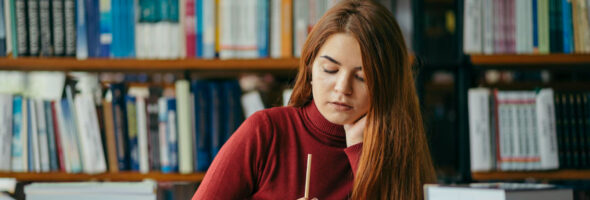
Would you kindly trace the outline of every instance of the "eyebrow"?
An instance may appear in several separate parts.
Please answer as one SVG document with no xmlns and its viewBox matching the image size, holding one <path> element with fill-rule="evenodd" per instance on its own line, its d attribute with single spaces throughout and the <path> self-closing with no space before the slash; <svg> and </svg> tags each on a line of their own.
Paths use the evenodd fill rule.
<svg viewBox="0 0 590 200">
<path fill-rule="evenodd" d="M 319 57 L 324 58 L 340 66 L 342 65 L 341 63 L 333 58 L 329 57 L 331 56 L 324 55 Z M 362 70 L 362 67 L 361 66 L 357 66 L 356 68 L 355 66 L 355 69 Z"/>
</svg>

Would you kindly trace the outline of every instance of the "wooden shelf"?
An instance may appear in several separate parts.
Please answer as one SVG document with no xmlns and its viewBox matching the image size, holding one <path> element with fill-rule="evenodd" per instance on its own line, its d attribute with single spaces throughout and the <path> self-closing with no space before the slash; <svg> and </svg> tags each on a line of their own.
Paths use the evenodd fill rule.
<svg viewBox="0 0 590 200">
<path fill-rule="evenodd" d="M 540 65 L 544 66 L 553 65 L 590 65 L 590 54 L 550 54 L 548 55 L 470 55 L 472 65 L 482 66 L 515 65 Z"/>
<path fill-rule="evenodd" d="M 24 58 L 0 58 L 0 70 L 47 70 L 70 71 L 171 71 L 194 70 L 218 71 L 219 70 L 242 70 L 246 71 L 265 70 L 296 70 L 300 62 L 298 58 L 278 59 L 240 59 L 226 60 L 212 59 L 214 60 L 198 59 L 170 60 L 147 60 L 125 59 L 96 59 L 78 60 L 74 58 Z"/>
<path fill-rule="evenodd" d="M 558 170 L 556 171 L 541 171 L 519 172 L 478 172 L 472 173 L 473 180 L 481 181 L 500 180 L 523 180 L 528 179 L 551 180 L 590 180 L 590 170 Z"/>
<path fill-rule="evenodd" d="M 182 181 L 201 182 L 205 174 L 204 173 L 182 174 L 175 173 L 167 174 L 156 172 L 151 172 L 147 174 L 142 174 L 138 172 L 124 172 L 114 173 L 92 174 L 73 174 L 61 172 L 39 173 L 22 173 L 0 172 L 0 178 L 14 178 L 20 181 L 29 181 L 52 182 L 75 181 L 141 181 L 145 179 L 152 179 L 158 181 Z"/>
</svg>

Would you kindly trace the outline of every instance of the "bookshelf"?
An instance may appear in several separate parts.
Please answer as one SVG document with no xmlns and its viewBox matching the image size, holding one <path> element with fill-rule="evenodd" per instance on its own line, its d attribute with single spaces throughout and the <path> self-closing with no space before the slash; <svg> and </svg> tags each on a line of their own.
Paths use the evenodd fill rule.
<svg viewBox="0 0 590 200">
<path fill-rule="evenodd" d="M 497 171 L 491 172 L 476 172 L 472 173 L 473 180 L 480 181 L 507 180 L 513 180 L 513 181 L 529 179 L 548 180 L 590 180 L 590 170 L 556 170 L 554 171 L 526 171 L 504 172 Z"/>
<path fill-rule="evenodd" d="M 31 173 L 0 172 L 0 177 L 9 178 L 14 178 L 19 181 L 61 182 L 68 181 L 141 181 L 145 179 L 152 179 L 156 181 L 179 181 L 198 182 L 202 181 L 205 173 L 180 174 L 176 173 L 170 173 L 150 172 L 146 174 L 142 174 L 138 172 L 124 172 L 112 173 L 90 174 L 74 174 L 62 172 Z"/>
<path fill-rule="evenodd" d="M 566 68 L 562 65 L 586 65 L 590 63 L 590 55 L 586 54 L 550 54 L 546 55 L 471 55 L 470 58 L 471 64 L 477 66 L 493 66 L 512 65 L 510 66 L 519 65 L 523 66 L 532 65 L 541 65 L 545 66 L 552 65 L 559 65 L 564 68 Z"/>
<path fill-rule="evenodd" d="M 265 70 L 295 70 L 299 64 L 299 58 L 271 59 L 237 59 L 227 60 L 211 59 L 213 60 L 197 59 L 167 60 L 148 60 L 126 59 L 96 59 L 78 60 L 74 58 L 31 58 L 26 57 L 22 58 L 0 58 L 0 70 L 32 70 L 63 71 L 181 71 L 185 70 L 202 71 L 206 71 L 216 70 L 220 71 L 227 70 L 242 71 Z"/>
</svg>

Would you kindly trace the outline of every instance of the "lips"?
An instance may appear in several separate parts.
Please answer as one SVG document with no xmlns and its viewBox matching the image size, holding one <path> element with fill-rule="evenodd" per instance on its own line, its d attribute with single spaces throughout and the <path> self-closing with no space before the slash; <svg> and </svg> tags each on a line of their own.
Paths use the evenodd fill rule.
<svg viewBox="0 0 590 200">
<path fill-rule="evenodd" d="M 350 105 L 345 103 L 339 102 L 330 102 L 330 105 L 335 109 L 339 111 L 347 111 L 352 110 L 353 107 Z"/>
</svg>

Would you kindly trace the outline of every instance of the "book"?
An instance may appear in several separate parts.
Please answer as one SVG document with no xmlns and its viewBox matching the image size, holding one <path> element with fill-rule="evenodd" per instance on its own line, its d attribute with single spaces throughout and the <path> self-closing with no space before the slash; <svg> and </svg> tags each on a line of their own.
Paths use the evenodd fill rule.
<svg viewBox="0 0 590 200">
<path fill-rule="evenodd" d="M 95 58 L 100 57 L 100 10 L 99 0 L 85 0 L 84 4 L 85 8 L 84 9 L 85 13 L 86 37 L 87 40 L 86 45 L 87 49 L 88 57 Z"/>
<path fill-rule="evenodd" d="M 177 103 L 175 98 L 168 98 L 166 104 L 167 105 L 166 112 L 167 117 L 166 126 L 167 130 L 166 131 L 166 138 L 168 150 L 169 163 L 169 168 L 161 171 L 166 172 L 178 172 L 179 167 L 178 154 L 178 136 L 177 111 Z"/>
<path fill-rule="evenodd" d="M 168 144 L 168 107 L 167 103 L 168 101 L 167 97 L 160 97 L 158 100 L 158 125 L 159 129 L 158 133 L 159 137 L 159 141 L 160 163 L 160 170 L 164 173 L 168 173 L 172 172 L 170 160 L 170 156 Z"/>
<path fill-rule="evenodd" d="M 111 56 L 111 45 L 113 38 L 112 32 L 113 26 L 112 9 L 111 4 L 111 0 L 99 0 L 99 25 L 100 33 L 99 37 L 100 43 L 100 50 L 99 57 L 107 58 Z"/>
<path fill-rule="evenodd" d="M 426 184 L 424 187 L 425 200 L 441 200 L 445 199 L 466 200 L 470 199 L 491 200 L 551 200 L 555 199 L 566 200 L 573 200 L 573 190 L 568 188 L 561 188 L 553 185 L 545 184 L 510 183 L 474 183 L 467 185 L 440 185 Z"/>
<path fill-rule="evenodd" d="M 54 120 L 55 120 L 53 113 L 52 102 L 48 101 L 44 101 L 45 117 L 46 121 L 47 133 L 48 141 L 48 145 L 49 161 L 50 171 L 58 171 L 59 169 L 59 164 L 58 151 L 56 143 L 57 140 L 56 135 L 54 124 Z"/>
<path fill-rule="evenodd" d="M 114 120 L 112 102 L 112 96 L 109 90 L 109 93 L 105 99 L 102 104 L 104 120 L 105 134 L 105 141 L 107 149 L 107 158 L 108 168 L 111 173 L 115 173 L 119 171 L 117 156 L 117 152 L 115 134 Z"/>
<path fill-rule="evenodd" d="M 39 0 L 39 14 L 40 22 L 39 20 L 40 26 L 40 46 L 39 55 L 43 57 L 48 56 L 52 56 L 53 54 L 52 34 L 51 9 L 51 0 Z"/>
<path fill-rule="evenodd" d="M 116 84 L 111 84 L 110 88 L 112 96 L 113 118 L 114 125 L 117 156 L 119 171 L 130 170 L 129 155 L 129 148 L 127 143 L 128 139 L 128 126 L 126 116 L 127 116 L 126 111 L 127 113 L 125 98 L 125 85 L 121 83 Z"/>
<path fill-rule="evenodd" d="M 471 172 L 484 171 L 490 171 L 494 169 L 494 164 L 493 160 L 496 158 L 491 157 L 492 153 L 491 153 L 494 149 L 490 140 L 491 140 L 492 135 L 490 131 L 490 118 L 489 101 L 490 91 L 486 88 L 478 88 L 474 89 L 469 89 L 468 94 L 469 127 Z"/>
<path fill-rule="evenodd" d="M 27 22 L 27 17 L 26 0 L 15 0 L 14 3 L 15 7 L 13 8 L 15 15 L 12 17 L 14 18 L 13 25 L 13 29 L 17 31 L 12 35 L 16 37 L 16 42 L 14 46 L 15 54 L 19 56 L 27 56 L 29 53 L 28 37 Z"/>
<path fill-rule="evenodd" d="M 55 56 L 65 56 L 65 9 L 64 0 L 52 0 L 51 7 L 51 13 L 52 35 L 51 33 L 52 38 L 53 54 Z"/>
<path fill-rule="evenodd" d="M 27 9 L 27 15 L 28 41 L 28 48 L 29 52 L 28 52 L 30 56 L 38 56 L 40 51 L 40 37 L 41 37 L 40 33 L 39 4 L 39 0 L 27 0 L 26 11 Z"/>
<path fill-rule="evenodd" d="M 142 173 L 149 173 L 149 160 L 148 147 L 147 112 L 145 96 L 137 96 L 136 99 L 137 129 L 138 148 L 139 154 L 139 171 Z"/>
<path fill-rule="evenodd" d="M 139 153 L 137 131 L 138 127 L 137 122 L 136 97 L 129 95 L 125 97 L 126 107 L 127 132 L 128 136 L 127 144 L 128 146 L 130 158 L 130 170 L 136 171 L 140 171 L 139 160 Z"/>
<path fill-rule="evenodd" d="M 0 165 L 0 171 L 10 171 L 11 167 L 11 162 L 12 158 L 11 151 L 11 147 L 13 134 L 12 130 L 13 123 L 12 119 L 13 115 L 13 96 L 9 94 L 0 94 L 0 125 L 5 128 L 0 129 L 0 160 L 4 160 Z"/>
<path fill-rule="evenodd" d="M 89 174 L 100 173 L 104 173 L 107 169 L 105 157 L 102 144 L 102 140 L 100 134 L 100 130 L 97 117 L 97 113 L 94 102 L 91 95 L 82 93 L 83 94 L 77 94 L 75 98 L 75 105 L 76 115 L 78 119 L 77 123 L 79 143 L 84 172 Z"/>
<path fill-rule="evenodd" d="M 210 101 L 208 87 L 208 81 L 204 80 L 196 80 L 191 83 L 191 89 L 193 94 L 194 108 L 195 118 L 193 123 L 195 124 L 195 137 L 194 144 L 196 147 L 195 160 L 195 171 L 203 172 L 207 170 L 212 160 L 210 154 L 210 135 L 209 126 L 210 126 L 208 114 L 209 101 Z"/>
<path fill-rule="evenodd" d="M 43 100 L 38 99 L 33 101 L 36 111 L 36 116 L 33 120 L 37 122 L 38 146 L 39 150 L 40 166 L 41 167 L 40 171 L 45 172 L 50 172 L 49 142 L 49 138 L 47 130 L 46 116 L 44 104 Z"/>
<path fill-rule="evenodd" d="M 8 20 L 4 20 L 10 16 L 11 15 L 5 14 L 7 10 L 5 10 L 5 2 L 4 0 L 0 0 L 0 56 L 4 57 L 5 55 L 6 57 L 8 51 L 7 48 L 7 40 L 7 32 L 9 32 L 6 26 Z"/>
<path fill-rule="evenodd" d="M 76 1 L 74 0 L 64 0 L 64 12 L 65 46 L 65 56 L 67 56 L 71 57 L 76 56 L 76 43 L 77 45 L 76 38 L 77 34 L 76 33 L 76 24 L 77 26 L 76 19 Z"/>
<path fill-rule="evenodd" d="M 193 169 L 192 153 L 192 146 L 193 146 L 191 133 L 192 135 L 190 116 L 191 111 L 190 104 L 190 86 L 189 81 L 185 80 L 179 80 L 175 82 L 176 95 L 176 99 L 178 127 L 178 142 L 179 172 L 185 174 L 192 173 Z"/>
<path fill-rule="evenodd" d="M 46 200 L 69 199 L 97 199 L 130 200 L 156 200 L 156 183 L 153 181 L 144 181 L 142 182 L 84 182 L 78 183 L 74 182 L 68 183 L 34 183 L 24 187 L 24 192 L 28 199 L 42 199 Z"/>
</svg>

